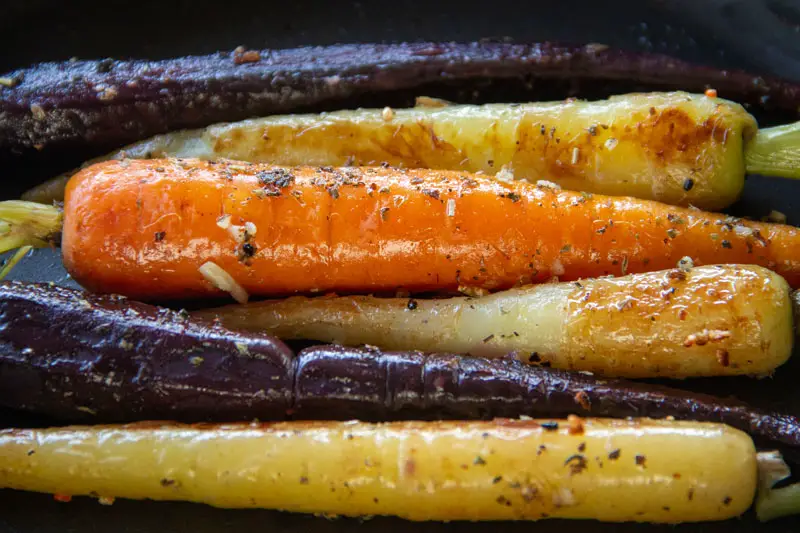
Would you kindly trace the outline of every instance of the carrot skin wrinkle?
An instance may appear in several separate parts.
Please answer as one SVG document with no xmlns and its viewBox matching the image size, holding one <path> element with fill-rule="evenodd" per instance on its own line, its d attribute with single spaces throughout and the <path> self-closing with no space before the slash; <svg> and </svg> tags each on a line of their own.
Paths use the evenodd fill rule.
<svg viewBox="0 0 800 533">
<path fill-rule="evenodd" d="M 465 286 L 494 290 L 559 278 L 563 281 L 673 268 L 682 257 L 690 256 L 696 265 L 725 263 L 756 264 L 776 270 L 796 289 L 800 284 L 800 234 L 794 227 L 748 221 L 641 200 L 575 193 L 521 182 L 504 183 L 460 172 L 382 168 L 287 168 L 232 162 L 203 162 L 195 160 L 136 160 L 102 162 L 78 173 L 67 187 L 62 248 L 66 267 L 73 277 L 92 291 L 123 294 L 145 301 L 222 295 L 196 269 L 211 260 L 231 275 L 252 296 L 273 296 L 297 293 L 395 291 L 399 286 L 414 291 L 449 291 Z M 250 224 L 259 231 L 248 241 L 258 252 L 241 262 L 241 243 L 233 232 L 218 225 L 218 218 L 229 215 L 232 225 Z M 285 171 L 293 177 L 281 188 L 263 184 L 258 175 Z M 153 239 L 154 231 L 168 235 L 161 242 Z M 447 216 L 450 199 L 456 204 L 453 216 Z"/>
</svg>

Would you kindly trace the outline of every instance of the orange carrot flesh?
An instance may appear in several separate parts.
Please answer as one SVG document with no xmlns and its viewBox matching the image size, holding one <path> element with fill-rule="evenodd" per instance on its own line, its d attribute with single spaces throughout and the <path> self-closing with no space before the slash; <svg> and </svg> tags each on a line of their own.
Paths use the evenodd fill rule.
<svg viewBox="0 0 800 533">
<path fill-rule="evenodd" d="M 464 286 L 499 289 L 558 277 L 562 280 L 667 269 L 688 255 L 697 265 L 719 263 L 758 264 L 776 270 L 794 287 L 800 286 L 800 232 L 795 227 L 738 220 L 721 215 L 674 207 L 650 201 L 574 193 L 521 182 L 507 183 L 458 172 L 380 168 L 290 168 L 231 162 L 205 162 L 194 160 L 134 160 L 101 162 L 76 174 L 67 187 L 62 245 L 65 264 L 75 279 L 93 291 L 120 293 L 142 299 L 181 298 L 220 294 L 197 269 L 210 260 L 228 272 L 250 295 L 282 295 L 298 292 L 343 291 L 366 292 L 404 288 L 414 291 L 453 290 Z M 225 225 L 249 227 L 246 243 L 235 229 Z"/>
</svg>

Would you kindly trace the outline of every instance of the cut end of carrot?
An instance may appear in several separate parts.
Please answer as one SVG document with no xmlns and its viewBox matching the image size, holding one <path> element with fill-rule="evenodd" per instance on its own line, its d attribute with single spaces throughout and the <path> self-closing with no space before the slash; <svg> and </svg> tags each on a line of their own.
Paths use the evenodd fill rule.
<svg viewBox="0 0 800 533">
<path fill-rule="evenodd" d="M 37 203 L 18 200 L 0 202 L 0 253 L 18 249 L 17 253 L 6 263 L 0 271 L 0 279 L 4 279 L 14 266 L 33 248 L 47 247 L 57 244 L 62 226 L 63 214 L 60 208 Z"/>
</svg>

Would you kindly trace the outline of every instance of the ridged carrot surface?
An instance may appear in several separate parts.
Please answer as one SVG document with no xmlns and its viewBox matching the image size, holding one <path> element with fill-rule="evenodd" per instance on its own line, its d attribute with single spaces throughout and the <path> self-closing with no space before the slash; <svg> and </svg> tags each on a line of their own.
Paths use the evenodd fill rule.
<svg viewBox="0 0 800 533">
<path fill-rule="evenodd" d="M 716 263 L 750 263 L 774 269 L 794 287 L 800 286 L 800 233 L 795 227 L 746 221 L 648 201 L 569 192 L 523 182 L 505 183 L 461 172 L 380 168 L 294 168 L 232 162 L 206 162 L 194 160 L 125 160 L 100 163 L 78 172 L 68 185 L 64 209 L 63 250 L 66 267 L 78 281 L 94 291 L 115 292 L 142 299 L 160 299 L 220 294 L 197 269 L 208 260 L 218 264 L 252 295 L 276 295 L 296 292 L 408 290 L 450 290 L 465 286 L 497 289 L 558 278 L 564 280 L 666 269 L 687 255 L 698 265 Z"/>
</svg>

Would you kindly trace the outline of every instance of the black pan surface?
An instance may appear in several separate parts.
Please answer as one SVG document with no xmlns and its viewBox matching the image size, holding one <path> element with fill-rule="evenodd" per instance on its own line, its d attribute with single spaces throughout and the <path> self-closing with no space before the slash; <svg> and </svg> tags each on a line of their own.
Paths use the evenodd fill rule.
<svg viewBox="0 0 800 533">
<path fill-rule="evenodd" d="M 693 1 L 695 9 L 687 9 L 687 2 L 595 1 L 562 0 L 542 2 L 451 0 L 433 1 L 393 0 L 260 2 L 233 0 L 223 2 L 180 0 L 170 1 L 19 0 L 0 3 L 0 72 L 37 62 L 73 57 L 162 58 L 190 54 L 202 54 L 243 45 L 254 48 L 277 48 L 345 42 L 433 41 L 511 38 L 518 41 L 596 42 L 630 50 L 663 52 L 691 61 L 727 68 L 745 68 L 757 72 L 796 77 L 800 69 L 792 58 L 793 48 L 800 48 L 800 34 L 791 21 L 793 2 L 769 2 L 785 6 L 769 27 L 763 14 L 753 15 L 747 38 L 752 50 L 736 42 L 736 21 L 748 20 L 748 9 L 765 9 L 760 1 Z M 358 532 L 476 533 L 489 528 L 512 532 L 658 532 L 800 532 L 800 519 L 785 519 L 762 525 L 750 514 L 740 519 L 712 524 L 661 526 L 553 520 L 530 523 L 469 524 L 411 523 L 389 518 L 334 520 L 266 511 L 230 511 L 192 504 L 120 501 L 108 507 L 88 499 L 77 499 L 68 504 L 57 504 L 50 496 L 0 490 L 0 533 L 146 533 L 214 533 L 224 531 L 252 531 L 325 533 Z M 738 397 L 758 405 L 795 413 L 800 412 L 800 392 L 794 377 L 800 373 L 800 353 L 771 378 L 759 380 L 741 378 L 686 381 L 678 386 Z M 756 177 L 748 178 L 743 199 L 730 210 L 732 214 L 759 217 L 774 209 L 787 214 L 790 223 L 800 225 L 798 202 L 800 183 Z M 19 264 L 12 275 L 14 279 L 74 284 L 63 269 L 57 251 L 39 249 Z M 40 425 L 43 421 L 0 411 L 0 427 Z M 0 180 L 0 197 L 6 200 L 17 188 L 11 175 Z M 785 51 L 776 49 L 775 36 L 779 31 Z"/>
</svg>

